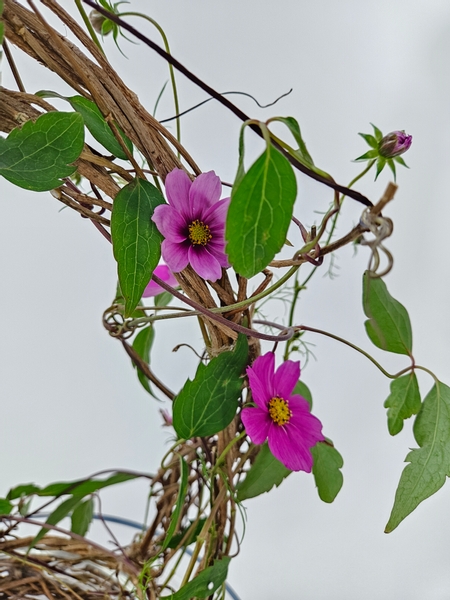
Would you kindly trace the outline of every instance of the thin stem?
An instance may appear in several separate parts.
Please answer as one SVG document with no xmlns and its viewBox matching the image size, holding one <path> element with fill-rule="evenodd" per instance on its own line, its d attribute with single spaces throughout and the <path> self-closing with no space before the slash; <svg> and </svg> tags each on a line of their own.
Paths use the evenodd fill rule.
<svg viewBox="0 0 450 600">
<path fill-rule="evenodd" d="M 23 93 L 26 93 L 26 91 L 18 70 L 6 39 L 3 39 L 3 46 L 8 63 L 10 68 L 19 90 Z"/>
<path fill-rule="evenodd" d="M 213 472 L 215 472 L 216 468 L 220 466 L 224 461 L 227 454 L 232 447 L 246 436 L 246 431 L 243 431 L 237 436 L 232 439 L 227 445 L 217 460 Z"/>
<path fill-rule="evenodd" d="M 101 52 L 105 55 L 105 53 L 97 36 L 95 31 L 83 6 L 81 0 L 75 0 L 75 3 L 93 41 L 97 46 Z"/>
<path fill-rule="evenodd" d="M 137 12 L 129 11 L 118 14 L 117 16 L 137 16 L 147 20 L 156 27 L 162 37 L 165 48 L 168 55 L 171 55 L 170 49 L 167 37 L 161 26 L 152 18 L 144 14 Z M 179 105 L 178 95 L 173 65 L 169 62 L 168 64 L 174 99 L 175 114 L 179 115 L 180 110 Z M 179 117 L 176 117 L 177 140 L 181 143 L 181 123 Z"/>
</svg>

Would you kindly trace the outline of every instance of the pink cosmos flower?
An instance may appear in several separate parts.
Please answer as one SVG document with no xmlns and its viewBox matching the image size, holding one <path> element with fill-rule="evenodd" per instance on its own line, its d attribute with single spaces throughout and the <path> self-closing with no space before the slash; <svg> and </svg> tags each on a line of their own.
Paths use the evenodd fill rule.
<svg viewBox="0 0 450 600">
<path fill-rule="evenodd" d="M 273 352 L 269 352 L 255 360 L 252 366 L 246 368 L 253 399 L 257 406 L 242 409 L 241 418 L 246 430 L 253 443 L 262 444 L 267 438 L 269 448 L 272 454 L 290 470 L 311 472 L 313 463 L 312 455 L 310 450 L 317 442 L 325 439 L 322 433 L 322 424 L 316 417 L 311 414 L 308 402 L 302 396 L 292 393 L 300 375 L 300 363 L 287 360 L 275 371 L 275 356 Z"/>
<path fill-rule="evenodd" d="M 220 199 L 221 185 L 219 177 L 212 171 L 200 174 L 193 183 L 183 170 L 175 169 L 167 175 L 165 185 L 168 203 L 156 207 L 152 218 L 164 238 L 161 249 L 163 259 L 173 272 L 179 272 L 189 264 L 204 279 L 215 281 L 222 276 L 222 267 L 230 267 L 225 251 L 225 242 L 224 235 L 226 214 L 231 198 Z"/>
<path fill-rule="evenodd" d="M 178 283 L 176 279 L 171 271 L 167 265 L 162 264 L 157 266 L 154 270 L 154 274 L 168 284 L 173 287 L 177 287 Z M 155 296 L 164 292 L 165 290 L 151 279 L 144 291 L 142 297 L 150 297 Z"/>
</svg>

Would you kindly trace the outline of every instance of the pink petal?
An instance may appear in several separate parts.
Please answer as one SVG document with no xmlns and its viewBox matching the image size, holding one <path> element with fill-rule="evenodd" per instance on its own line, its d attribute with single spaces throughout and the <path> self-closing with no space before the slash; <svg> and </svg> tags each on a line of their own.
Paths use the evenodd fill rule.
<svg viewBox="0 0 450 600">
<path fill-rule="evenodd" d="M 203 215 L 203 219 L 205 223 L 207 223 L 213 233 L 215 228 L 220 227 L 224 230 L 227 213 L 231 198 L 225 198 L 217 202 L 206 211 Z"/>
<path fill-rule="evenodd" d="M 203 216 L 209 207 L 215 203 L 220 199 L 221 189 L 221 185 L 220 178 L 212 171 L 200 174 L 194 181 L 191 186 L 189 193 L 190 208 L 191 214 L 194 219 L 197 218 L 203 220 Z"/>
<path fill-rule="evenodd" d="M 287 426 L 293 439 L 301 441 L 302 444 L 310 448 L 314 446 L 319 441 L 323 441 L 324 437 L 322 433 L 322 422 L 310 412 L 308 402 L 300 396 L 291 396 L 289 399 L 289 407 L 292 412 L 292 416 Z"/>
<path fill-rule="evenodd" d="M 271 374 L 273 375 L 275 356 L 272 352 L 269 352 L 264 355 L 259 357 L 254 361 L 253 365 L 246 370 L 253 399 L 258 406 L 267 411 L 267 404 L 273 396 L 271 390 Z"/>
<path fill-rule="evenodd" d="M 207 250 L 204 246 L 197 246 L 189 245 L 188 254 L 189 261 L 192 267 L 197 273 L 201 277 L 206 280 L 215 281 L 222 276 L 222 272 L 221 267 L 217 259 L 211 254 Z"/>
<path fill-rule="evenodd" d="M 219 242 L 214 243 L 214 241 L 210 241 L 207 246 L 208 252 L 214 256 L 218 261 L 221 266 L 225 268 L 229 268 L 230 266 L 229 261 L 228 263 L 228 258 L 225 252 L 225 243 L 217 243 Z"/>
<path fill-rule="evenodd" d="M 173 242 L 182 242 L 187 239 L 187 225 L 178 211 L 170 205 L 165 204 L 156 206 L 152 219 L 155 224 L 162 235 Z"/>
<path fill-rule="evenodd" d="M 167 265 L 158 265 L 155 269 L 153 274 L 157 276 L 168 284 L 173 287 L 177 287 L 178 283 Z M 142 296 L 143 297 L 150 297 L 155 296 L 165 291 L 162 287 L 152 280 L 151 279 L 149 283 L 146 287 Z"/>
<path fill-rule="evenodd" d="M 161 247 L 161 251 L 163 259 L 168 265 L 172 272 L 179 272 L 185 268 L 189 264 L 188 251 L 189 245 L 185 243 L 175 243 L 169 240 L 163 240 Z"/>
<path fill-rule="evenodd" d="M 269 448 L 273 455 L 289 469 L 295 471 L 303 470 L 309 473 L 312 469 L 313 460 L 309 448 L 299 444 L 296 440 L 291 438 L 289 431 L 289 426 L 280 426 L 272 422 L 268 434 L 268 442 Z"/>
<path fill-rule="evenodd" d="M 180 213 L 181 216 L 186 220 L 190 218 L 189 199 L 189 192 L 192 185 L 192 182 L 186 172 L 180 169 L 173 169 L 167 176 L 165 182 L 165 189 L 168 201 L 171 206 Z"/>
<path fill-rule="evenodd" d="M 270 418 L 267 412 L 256 407 L 248 408 L 244 408 L 241 413 L 241 419 L 248 435 L 254 444 L 262 444 L 267 438 L 271 422 Z"/>
<path fill-rule="evenodd" d="M 275 393 L 284 399 L 288 399 L 299 379 L 300 375 L 300 362 L 288 360 L 283 363 L 280 366 L 276 371 L 274 375 L 273 384 Z"/>
</svg>

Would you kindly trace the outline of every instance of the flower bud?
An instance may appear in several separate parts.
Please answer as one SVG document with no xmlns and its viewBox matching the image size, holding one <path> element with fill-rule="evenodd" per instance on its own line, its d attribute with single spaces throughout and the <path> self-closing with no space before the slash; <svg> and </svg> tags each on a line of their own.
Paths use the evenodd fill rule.
<svg viewBox="0 0 450 600">
<path fill-rule="evenodd" d="M 379 143 L 378 150 L 379 154 L 385 158 L 393 158 L 406 152 L 410 148 L 412 141 L 412 136 L 405 133 L 405 131 L 396 131 L 390 133 L 383 137 Z"/>
<path fill-rule="evenodd" d="M 95 31 L 98 33 L 107 35 L 110 31 L 104 32 L 104 23 L 109 20 L 102 14 L 96 10 L 92 10 L 89 15 L 89 19 Z"/>
</svg>

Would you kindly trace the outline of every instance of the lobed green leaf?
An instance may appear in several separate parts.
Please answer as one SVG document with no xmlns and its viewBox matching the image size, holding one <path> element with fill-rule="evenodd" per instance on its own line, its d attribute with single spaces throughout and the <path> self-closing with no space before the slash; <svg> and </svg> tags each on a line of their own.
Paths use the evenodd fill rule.
<svg viewBox="0 0 450 600">
<path fill-rule="evenodd" d="M 367 333 L 372 342 L 378 347 L 389 352 L 410 355 L 412 351 L 412 331 L 409 316 L 404 306 L 390 295 L 384 282 L 381 278 L 374 278 L 366 271 L 363 277 L 363 304 L 365 315 L 370 319 L 364 323 Z"/>
<path fill-rule="evenodd" d="M 278 487 L 285 478 L 293 472 L 286 468 L 270 451 L 266 441 L 262 446 L 253 464 L 250 468 L 244 480 L 237 485 L 237 497 L 238 501 L 243 501 L 269 491 L 275 486 Z"/>
<path fill-rule="evenodd" d="M 162 237 L 156 226 L 151 219 L 156 206 L 164 203 L 164 198 L 157 188 L 149 182 L 137 178 L 121 189 L 115 198 L 111 218 L 111 233 L 114 256 L 118 264 L 118 275 L 121 290 L 125 299 L 125 317 L 130 317 L 139 302 L 145 289 L 160 258 Z"/>
<path fill-rule="evenodd" d="M 0 174 L 12 183 L 26 189 L 36 191 L 49 191 L 62 185 L 62 179 L 72 174 L 77 168 L 71 164 L 77 160 L 82 151 L 84 143 L 84 127 L 82 118 L 79 114 L 59 112 L 51 112 L 41 116 L 35 121 L 28 121 L 20 128 L 13 129 L 6 139 L 0 136 Z"/>
<path fill-rule="evenodd" d="M 230 205 L 228 210 L 225 235 L 227 242 L 226 250 L 231 264 L 240 275 L 249 278 L 263 270 L 281 249 L 285 242 L 292 214 L 297 191 L 296 179 L 292 168 L 288 160 L 272 146 L 268 147 L 233 188 Z"/>
<path fill-rule="evenodd" d="M 450 475 L 450 387 L 441 382 L 437 382 L 426 397 L 414 425 L 414 435 L 420 448 L 410 451 L 405 460 L 410 463 L 404 469 L 396 492 L 394 504 L 390 517 L 385 529 L 386 534 L 393 531 L 420 503 L 440 489 L 445 482 L 446 477 Z"/>
<path fill-rule="evenodd" d="M 311 450 L 313 458 L 313 468 L 312 470 L 319 496 L 322 501 L 329 503 L 333 502 L 343 485 L 343 476 L 340 469 L 343 467 L 343 459 L 330 440 L 323 442 L 318 442 Z"/>
<path fill-rule="evenodd" d="M 203 599 L 212 596 L 217 589 L 225 582 L 227 576 L 229 563 L 231 559 L 230 557 L 223 557 L 222 559 L 216 560 L 212 566 L 208 567 L 198 575 L 191 581 L 186 584 L 179 590 L 175 593 L 168 596 L 162 596 L 160 600 L 191 600 L 194 598 Z"/>
<path fill-rule="evenodd" d="M 193 381 L 187 380 L 183 388 L 175 399 L 173 409 L 173 426 L 179 437 L 183 439 L 189 439 L 193 437 L 204 437 L 212 435 L 227 427 L 236 413 L 242 385 L 241 374 L 247 362 L 248 354 L 248 343 L 245 336 L 239 335 L 234 352 L 224 352 L 209 362 L 206 366 L 201 362 Z"/>
<path fill-rule="evenodd" d="M 391 435 L 397 435 L 403 428 L 403 421 L 413 415 L 418 413 L 421 407 L 421 399 L 416 374 L 412 372 L 403 376 L 393 380 L 390 386 L 390 394 L 383 405 L 388 409 L 387 413 L 388 421 L 388 428 Z"/>
</svg>

